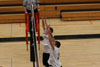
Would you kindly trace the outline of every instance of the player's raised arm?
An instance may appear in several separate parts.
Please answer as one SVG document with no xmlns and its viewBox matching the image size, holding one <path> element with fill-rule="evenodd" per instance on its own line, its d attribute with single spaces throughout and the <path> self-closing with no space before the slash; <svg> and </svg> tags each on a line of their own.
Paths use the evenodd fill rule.
<svg viewBox="0 0 100 67">
<path fill-rule="evenodd" d="M 54 37 L 52 37 L 52 34 L 50 30 L 50 26 L 48 24 L 47 27 L 47 31 L 49 38 L 50 44 L 53 50 L 54 50 L 55 42 Z"/>
</svg>

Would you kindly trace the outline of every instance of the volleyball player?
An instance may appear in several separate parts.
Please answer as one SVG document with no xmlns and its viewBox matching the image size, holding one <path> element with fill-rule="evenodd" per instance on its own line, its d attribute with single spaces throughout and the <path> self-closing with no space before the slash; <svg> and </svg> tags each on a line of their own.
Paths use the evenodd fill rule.
<svg viewBox="0 0 100 67">
<path fill-rule="evenodd" d="M 47 32 L 46 25 L 46 19 L 42 19 L 42 25 L 44 33 L 43 34 L 43 44 L 42 42 L 43 46 L 43 50 L 44 48 L 43 53 L 43 58 L 42 59 L 44 67 L 48 67 L 52 65 L 49 65 L 48 61 L 50 56 L 50 44 Z M 51 27 L 50 29 L 51 33 L 53 33 L 53 29 Z"/>
<path fill-rule="evenodd" d="M 49 38 L 50 46 L 50 57 L 48 61 L 49 64 L 53 66 L 51 67 L 62 67 L 61 64 L 60 59 L 59 61 L 60 49 L 61 43 L 59 41 L 55 41 L 55 40 L 51 33 L 49 25 L 47 25 L 47 30 Z"/>
</svg>

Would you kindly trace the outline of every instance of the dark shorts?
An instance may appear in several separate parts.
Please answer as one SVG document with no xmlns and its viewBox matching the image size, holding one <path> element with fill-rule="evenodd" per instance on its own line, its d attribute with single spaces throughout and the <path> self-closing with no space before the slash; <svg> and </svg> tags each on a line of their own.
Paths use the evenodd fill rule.
<svg viewBox="0 0 100 67">
<path fill-rule="evenodd" d="M 48 62 L 50 55 L 49 53 L 43 53 L 43 65 L 47 67 L 51 66 L 49 65 Z"/>
</svg>

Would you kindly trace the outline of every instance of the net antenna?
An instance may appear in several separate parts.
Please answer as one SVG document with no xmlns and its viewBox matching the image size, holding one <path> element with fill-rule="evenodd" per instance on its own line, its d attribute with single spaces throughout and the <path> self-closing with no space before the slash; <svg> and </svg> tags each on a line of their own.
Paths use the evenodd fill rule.
<svg viewBox="0 0 100 67">
<path fill-rule="evenodd" d="M 39 54 L 37 41 L 36 32 L 36 24 L 34 14 L 34 8 L 33 10 L 34 7 L 32 3 L 32 15 L 31 19 L 32 23 L 32 31 L 33 43 L 32 45 L 34 48 L 35 60 L 36 66 L 33 61 L 33 67 L 36 67 L 34 66 L 39 67 L 40 67 L 39 58 Z"/>
</svg>

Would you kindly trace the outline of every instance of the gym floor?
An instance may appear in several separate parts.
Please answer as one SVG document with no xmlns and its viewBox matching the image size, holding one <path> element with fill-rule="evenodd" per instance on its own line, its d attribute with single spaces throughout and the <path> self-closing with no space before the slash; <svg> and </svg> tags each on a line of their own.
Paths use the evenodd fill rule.
<svg viewBox="0 0 100 67">
<path fill-rule="evenodd" d="M 60 50 L 60 59 L 63 67 L 100 67 L 100 36 L 100 20 L 90 21 L 62 21 L 59 19 L 47 19 L 48 24 L 53 27 L 54 31 L 54 35 L 57 36 L 61 36 L 63 35 L 68 37 L 74 35 L 74 37 L 70 38 L 63 39 L 58 39 L 61 43 L 62 44 Z M 34 67 L 31 65 L 33 65 L 30 61 L 30 52 L 26 50 L 26 45 L 25 41 L 21 41 L 23 42 L 0 42 L 0 67 Z M 23 23 L 13 23 L 9 24 L 0 24 L 0 38 L 4 38 L 21 37 L 25 37 L 25 24 Z M 43 67 L 42 62 L 42 51 L 43 53 L 42 41 L 41 41 L 39 53 L 40 63 L 40 67 Z M 83 38 L 77 37 L 78 35 L 87 36 L 85 35 L 90 35 L 93 37 L 86 37 L 88 38 L 81 37 Z M 41 33 L 41 37 L 43 32 L 42 28 L 42 25 L 40 25 Z M 40 22 L 41 24 L 41 19 Z M 99 36 L 97 36 L 98 34 Z"/>
</svg>

